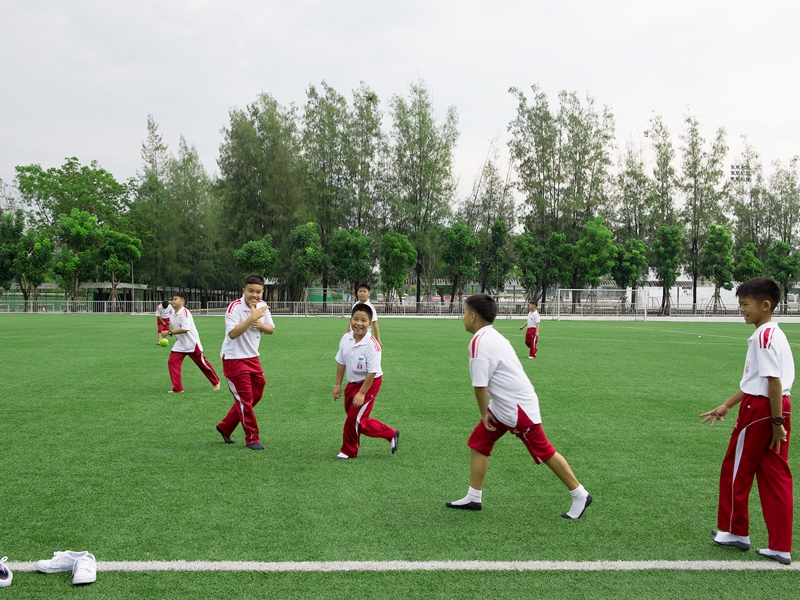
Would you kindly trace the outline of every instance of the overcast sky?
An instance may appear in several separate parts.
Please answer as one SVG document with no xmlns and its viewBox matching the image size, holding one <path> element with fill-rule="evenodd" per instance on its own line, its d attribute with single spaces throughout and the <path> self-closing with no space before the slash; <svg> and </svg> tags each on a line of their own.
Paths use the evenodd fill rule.
<svg viewBox="0 0 800 600">
<path fill-rule="evenodd" d="M 281 104 L 303 104 L 307 87 L 325 80 L 346 97 L 362 80 L 378 93 L 385 111 L 391 95 L 406 94 L 410 83 L 419 77 L 427 83 L 439 119 L 450 105 L 457 107 L 460 134 L 455 165 L 461 195 L 468 193 L 486 155 L 491 139 L 498 137 L 504 150 L 516 106 L 507 88 L 539 84 L 556 105 L 560 89 L 591 95 L 599 106 L 608 105 L 615 116 L 617 141 L 639 143 L 653 113 L 662 114 L 676 142 L 687 110 L 697 117 L 708 140 L 720 126 L 727 130 L 732 161 L 741 150 L 742 133 L 767 162 L 800 154 L 800 81 L 798 77 L 800 6 L 799 2 L 605 1 L 578 2 L 433 0 L 421 1 L 247 1 L 189 2 L 0 0 L 0 179 L 11 182 L 15 165 L 38 163 L 46 168 L 61 165 L 65 157 L 76 156 L 83 164 L 95 159 L 121 182 L 137 173 L 148 113 L 153 114 L 168 145 L 175 151 L 181 134 L 196 147 L 209 173 L 216 172 L 221 128 L 227 125 L 229 109 L 253 102 L 259 92 L 270 92 Z"/>
</svg>

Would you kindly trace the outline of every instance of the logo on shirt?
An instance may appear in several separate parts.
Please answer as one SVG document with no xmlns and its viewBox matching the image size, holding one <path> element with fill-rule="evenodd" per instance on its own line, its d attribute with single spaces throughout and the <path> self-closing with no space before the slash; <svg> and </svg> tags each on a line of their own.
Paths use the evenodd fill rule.
<svg viewBox="0 0 800 600">
<path fill-rule="evenodd" d="M 356 370 L 359 371 L 363 371 L 365 368 L 365 356 L 359 356 L 357 359 Z"/>
<path fill-rule="evenodd" d="M 749 371 L 750 367 L 750 365 L 748 364 L 746 364 L 744 372 L 745 375 L 747 375 Z"/>
</svg>

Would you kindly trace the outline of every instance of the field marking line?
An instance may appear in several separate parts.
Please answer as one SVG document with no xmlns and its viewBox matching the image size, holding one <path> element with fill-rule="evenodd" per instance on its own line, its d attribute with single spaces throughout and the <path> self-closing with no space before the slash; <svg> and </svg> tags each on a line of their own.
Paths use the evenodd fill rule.
<svg viewBox="0 0 800 600">
<path fill-rule="evenodd" d="M 101 562 L 96 563 L 99 572 L 143 572 L 164 571 L 193 572 L 226 571 L 231 572 L 246 571 L 269 572 L 333 572 L 356 571 L 384 572 L 393 571 L 632 571 L 655 570 L 718 571 L 763 571 L 767 570 L 800 571 L 800 563 L 788 566 L 768 561 L 678 561 L 657 560 L 653 561 L 345 561 L 309 562 L 185 561 Z M 25 572 L 37 571 L 34 562 L 6 563 L 12 571 Z"/>
</svg>

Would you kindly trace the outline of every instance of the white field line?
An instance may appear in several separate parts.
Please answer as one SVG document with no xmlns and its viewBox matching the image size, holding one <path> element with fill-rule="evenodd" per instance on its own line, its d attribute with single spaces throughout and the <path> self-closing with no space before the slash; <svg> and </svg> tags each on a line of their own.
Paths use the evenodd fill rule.
<svg viewBox="0 0 800 600">
<path fill-rule="evenodd" d="M 103 572 L 123 571 L 130 572 L 157 571 L 200 572 L 216 571 L 299 572 L 333 572 L 354 571 L 375 572 L 398 571 L 631 571 L 654 570 L 715 571 L 762 571 L 766 570 L 793 571 L 800 570 L 800 562 L 787 567 L 765 559 L 757 561 L 522 561 L 348 561 L 310 562 L 183 561 L 97 562 L 97 570 Z M 12 571 L 31 572 L 36 570 L 34 562 L 9 563 L 6 564 Z"/>
</svg>

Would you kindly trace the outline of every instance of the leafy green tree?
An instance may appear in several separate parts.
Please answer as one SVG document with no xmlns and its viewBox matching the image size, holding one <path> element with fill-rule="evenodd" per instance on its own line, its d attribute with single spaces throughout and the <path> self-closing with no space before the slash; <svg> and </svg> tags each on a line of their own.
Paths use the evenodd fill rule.
<svg viewBox="0 0 800 600">
<path fill-rule="evenodd" d="M 724 200 L 723 175 L 723 164 L 728 148 L 725 141 L 725 130 L 719 128 L 709 150 L 705 149 L 705 141 L 700 132 L 698 119 L 688 114 L 684 119 L 685 130 L 681 137 L 683 144 L 682 172 L 679 184 L 685 196 L 686 200 L 682 216 L 687 229 L 689 247 L 686 256 L 693 289 L 693 310 L 696 310 L 697 298 L 697 280 L 699 275 L 701 246 L 708 232 L 710 225 L 724 223 L 726 219 L 723 210 Z"/>
<path fill-rule="evenodd" d="M 313 279 L 320 276 L 323 270 L 326 259 L 320 240 L 316 224 L 311 221 L 303 225 L 299 225 L 291 231 L 286 241 L 284 254 L 289 256 L 286 282 L 290 297 L 298 301 L 303 290 L 308 287 Z"/>
<path fill-rule="evenodd" d="M 651 181 L 651 199 L 649 203 L 652 208 L 652 218 L 653 226 L 656 230 L 661 224 L 676 225 L 675 196 L 677 182 L 675 169 L 673 165 L 675 154 L 669 131 L 660 115 L 656 115 L 650 121 L 650 128 L 643 133 L 651 142 L 654 155 L 653 177 Z"/>
<path fill-rule="evenodd" d="M 663 225 L 657 229 L 653 245 L 654 265 L 657 275 L 662 287 L 662 301 L 661 306 L 662 314 L 668 314 L 671 304 L 670 291 L 677 281 L 684 255 L 683 232 L 681 228 L 676 225 Z"/>
<path fill-rule="evenodd" d="M 757 250 L 754 244 L 748 243 L 739 249 L 734 259 L 733 272 L 733 279 L 741 283 L 757 277 L 764 276 L 765 268 L 761 260 L 757 256 Z"/>
<path fill-rule="evenodd" d="M 405 235 L 389 230 L 380 241 L 379 261 L 382 284 L 387 298 L 391 298 L 394 292 L 400 298 L 404 291 L 404 281 L 410 269 L 417 264 L 417 251 Z"/>
<path fill-rule="evenodd" d="M 505 287 L 506 279 L 513 265 L 510 255 L 509 243 L 510 239 L 508 225 L 504 220 L 496 219 L 490 227 L 489 262 L 494 293 L 501 294 Z"/>
<path fill-rule="evenodd" d="M 577 242 L 576 246 L 578 259 L 578 267 L 584 279 L 593 289 L 599 286 L 601 278 L 609 273 L 614 264 L 613 254 L 612 233 L 605 225 L 603 217 L 597 217 L 585 223 L 585 236 Z"/>
<path fill-rule="evenodd" d="M 350 291 L 354 294 L 359 283 L 371 281 L 372 271 L 371 255 L 372 239 L 357 230 L 351 233 L 345 229 L 340 229 L 334 234 L 329 250 L 331 263 L 334 269 L 334 275 L 339 281 L 346 282 Z"/>
<path fill-rule="evenodd" d="M 743 135 L 744 149 L 736 164 L 736 170 L 732 172 L 729 185 L 730 193 L 730 209 L 735 218 L 734 234 L 737 244 L 740 248 L 749 243 L 764 250 L 760 258 L 764 258 L 766 249 L 775 235 L 771 198 L 764 180 L 762 165 L 758 153 L 747 141 Z"/>
<path fill-rule="evenodd" d="M 65 291 L 71 289 L 70 295 L 74 304 L 77 300 L 78 292 L 80 283 L 91 280 L 97 272 L 99 265 L 99 254 L 98 250 L 102 243 L 103 232 L 95 217 L 88 212 L 73 208 L 69 215 L 62 214 L 59 219 L 59 240 L 60 250 L 56 259 L 55 272 L 63 279 Z"/>
<path fill-rule="evenodd" d="M 61 167 L 44 170 L 38 164 L 15 167 L 17 186 L 22 197 L 33 209 L 36 225 L 58 228 L 60 215 L 69 214 L 74 209 L 91 214 L 102 225 L 116 222 L 126 204 L 127 187 L 117 182 L 112 174 L 100 167 L 96 161 L 92 161 L 88 166 L 80 164 L 77 158 L 71 156 Z"/>
<path fill-rule="evenodd" d="M 471 229 L 461 222 L 457 222 L 444 230 L 445 243 L 442 253 L 443 260 L 447 264 L 452 286 L 450 306 L 450 311 L 452 312 L 455 295 L 462 295 L 463 286 L 464 282 L 474 278 L 476 262 L 475 255 L 479 240 L 473 236 Z"/>
<path fill-rule="evenodd" d="M 710 225 L 706 241 L 703 245 L 700 257 L 699 270 L 700 275 L 714 282 L 715 288 L 713 299 L 713 311 L 717 312 L 721 304 L 720 293 L 720 287 L 729 290 L 733 288 L 733 261 L 731 252 L 733 245 L 732 237 L 722 226 Z"/>
<path fill-rule="evenodd" d="M 99 250 L 99 256 L 101 272 L 111 278 L 111 289 L 109 297 L 112 312 L 116 312 L 116 304 L 118 297 L 117 288 L 121 278 L 129 276 L 132 263 L 141 257 L 141 241 L 137 238 L 105 226 L 101 232 L 101 244 Z"/>
<path fill-rule="evenodd" d="M 543 274 L 545 263 L 546 252 L 545 248 L 537 243 L 536 236 L 530 232 L 525 232 L 513 238 L 512 245 L 515 256 L 515 263 L 519 281 L 525 291 L 529 301 L 537 301 L 543 288 Z"/>
<path fill-rule="evenodd" d="M 651 183 L 647 176 L 641 148 L 636 149 L 633 145 L 628 144 L 621 158 L 615 182 L 616 186 L 615 201 L 617 228 L 617 237 L 623 241 L 634 238 L 641 239 L 650 239 L 652 231 Z"/>
<path fill-rule="evenodd" d="M 19 209 L 12 214 L 5 214 L 0 222 L 0 280 L 4 285 L 15 279 L 23 295 L 24 311 L 28 311 L 30 294 L 37 294 L 37 288 L 45 281 L 50 270 L 53 253 L 51 241 L 43 229 L 25 228 L 25 217 L 23 211 Z"/>
<path fill-rule="evenodd" d="M 774 172 L 770 175 L 768 185 L 769 211 L 769 220 L 773 225 L 772 230 L 776 238 L 792 246 L 796 245 L 798 231 L 800 227 L 800 185 L 798 175 L 798 165 L 800 161 L 800 157 L 795 156 L 786 168 L 777 161 L 773 164 Z M 765 243 L 761 250 L 769 244 Z"/>
<path fill-rule="evenodd" d="M 421 301 L 422 277 L 427 247 L 432 243 L 431 232 L 435 226 L 444 223 L 450 212 L 450 204 L 455 192 L 455 182 L 452 171 L 454 148 L 458 137 L 456 109 L 450 106 L 442 125 L 437 124 L 433 114 L 433 108 L 428 89 L 422 81 L 411 83 L 408 99 L 395 95 L 390 103 L 393 120 L 392 183 L 399 202 L 399 214 L 395 229 L 406 232 L 416 251 L 417 303 Z"/>
<path fill-rule="evenodd" d="M 767 258 L 767 273 L 771 277 L 780 285 L 783 291 L 783 309 L 785 313 L 787 309 L 787 297 L 790 284 L 796 282 L 800 273 L 800 256 L 795 252 L 793 252 L 790 245 L 779 240 L 775 240 L 768 249 Z"/>
<path fill-rule="evenodd" d="M 613 264 L 611 270 L 611 275 L 617 285 L 624 290 L 632 286 L 631 305 L 635 304 L 634 294 L 637 284 L 646 273 L 648 268 L 646 244 L 640 239 L 630 238 L 623 243 L 612 247 Z M 625 291 L 622 298 L 625 299 Z"/>
<path fill-rule="evenodd" d="M 234 251 L 235 260 L 238 268 L 243 277 L 253 273 L 259 274 L 265 277 L 269 277 L 278 258 L 278 251 L 272 246 L 272 237 L 268 234 L 261 239 L 248 242 L 239 249 Z"/>
</svg>

